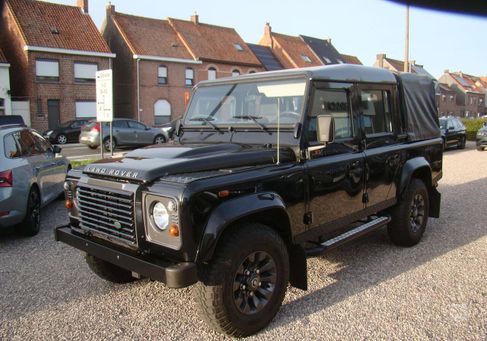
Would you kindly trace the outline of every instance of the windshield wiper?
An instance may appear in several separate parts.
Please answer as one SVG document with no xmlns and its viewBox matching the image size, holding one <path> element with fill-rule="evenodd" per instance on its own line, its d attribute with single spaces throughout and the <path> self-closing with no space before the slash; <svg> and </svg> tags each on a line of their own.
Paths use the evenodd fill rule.
<svg viewBox="0 0 487 341">
<path fill-rule="evenodd" d="M 241 115 L 239 116 L 235 116 L 232 118 L 238 119 L 242 119 L 251 120 L 255 122 L 262 130 L 268 132 L 268 128 L 265 125 L 258 121 L 258 119 L 262 119 L 263 118 L 258 116 L 252 115 Z"/>
<path fill-rule="evenodd" d="M 188 120 L 190 121 L 194 121 L 205 122 L 209 124 L 214 130 L 220 133 L 223 133 L 215 124 L 210 121 L 214 120 L 213 118 L 200 116 L 201 117 L 195 117 Z"/>
</svg>

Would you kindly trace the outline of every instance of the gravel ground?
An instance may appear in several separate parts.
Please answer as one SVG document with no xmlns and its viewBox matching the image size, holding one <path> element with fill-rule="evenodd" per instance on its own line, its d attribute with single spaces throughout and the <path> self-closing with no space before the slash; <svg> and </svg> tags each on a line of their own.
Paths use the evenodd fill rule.
<svg viewBox="0 0 487 341">
<path fill-rule="evenodd" d="M 290 287 L 280 311 L 269 327 L 250 339 L 289 340 L 313 339 L 318 340 L 487 340 L 487 199 L 487 152 L 477 152 L 470 143 L 466 151 L 447 151 L 444 156 L 444 176 L 439 187 L 443 197 L 441 218 L 430 220 L 422 243 L 410 249 L 392 246 L 383 230 L 352 244 L 308 261 L 310 289 L 305 292 Z M 175 290 L 165 288 L 162 284 L 145 280 L 125 285 L 113 285 L 99 279 L 90 272 L 79 252 L 53 240 L 53 227 L 68 221 L 61 201 L 57 201 L 44 208 L 41 233 L 33 238 L 22 238 L 7 232 L 0 233 L 0 340 L 93 339 L 97 340 L 184 339 L 193 340 L 226 338 L 211 331 L 197 315 L 190 288 Z"/>
</svg>

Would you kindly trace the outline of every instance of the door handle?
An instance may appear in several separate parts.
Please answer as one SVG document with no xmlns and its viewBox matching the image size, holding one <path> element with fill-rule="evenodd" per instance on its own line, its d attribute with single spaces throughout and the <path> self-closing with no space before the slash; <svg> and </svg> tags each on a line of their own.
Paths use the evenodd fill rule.
<svg viewBox="0 0 487 341">
<path fill-rule="evenodd" d="M 355 161 L 350 164 L 350 169 L 354 169 L 358 168 L 361 164 L 361 162 L 359 161 Z"/>
</svg>

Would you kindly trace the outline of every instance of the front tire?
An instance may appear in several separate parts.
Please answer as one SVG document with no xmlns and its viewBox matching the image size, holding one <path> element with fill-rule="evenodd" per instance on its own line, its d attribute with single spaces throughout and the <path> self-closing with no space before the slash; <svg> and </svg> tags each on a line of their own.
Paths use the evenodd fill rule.
<svg viewBox="0 0 487 341">
<path fill-rule="evenodd" d="M 89 148 L 94 150 L 98 148 L 98 146 L 94 145 L 88 145 Z"/>
<path fill-rule="evenodd" d="M 402 198 L 394 208 L 391 213 L 392 220 L 388 227 L 388 233 L 393 243 L 402 246 L 414 246 L 420 241 L 424 233 L 427 224 L 429 213 L 429 200 L 427 188 L 421 179 L 413 178 L 404 193 Z"/>
<path fill-rule="evenodd" d="M 154 144 L 162 144 L 166 142 L 166 137 L 165 139 L 164 135 L 157 135 L 154 139 Z"/>
<path fill-rule="evenodd" d="M 466 143 L 466 137 L 461 137 L 458 145 L 458 149 L 465 149 Z"/>
<path fill-rule="evenodd" d="M 61 144 L 62 145 L 67 143 L 67 137 L 63 134 L 61 134 L 57 136 L 56 139 L 57 144 Z"/>
<path fill-rule="evenodd" d="M 121 268 L 113 264 L 98 258 L 91 255 L 86 255 L 85 258 L 86 262 L 91 270 L 98 276 L 103 279 L 110 282 L 120 284 L 127 283 L 131 282 L 135 280 L 130 271 Z"/>
<path fill-rule="evenodd" d="M 289 276 L 289 260 L 286 246 L 277 232 L 264 225 L 254 223 L 236 227 L 227 233 L 220 241 L 211 263 L 199 269 L 202 282 L 198 282 L 194 289 L 195 298 L 199 306 L 202 318 L 214 329 L 232 336 L 241 337 L 252 335 L 267 326 L 274 317 L 281 306 L 287 287 Z"/>
<path fill-rule="evenodd" d="M 36 187 L 32 187 L 29 193 L 27 205 L 26 215 L 24 219 L 20 225 L 21 233 L 26 236 L 33 236 L 39 233 L 40 229 L 40 221 L 41 201 L 39 192 Z"/>
</svg>

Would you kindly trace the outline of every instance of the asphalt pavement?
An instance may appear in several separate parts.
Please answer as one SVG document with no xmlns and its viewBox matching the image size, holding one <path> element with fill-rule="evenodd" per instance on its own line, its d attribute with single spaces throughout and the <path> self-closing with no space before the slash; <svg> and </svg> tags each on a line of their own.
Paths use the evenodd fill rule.
<svg viewBox="0 0 487 341">
<path fill-rule="evenodd" d="M 384 229 L 321 257 L 308 259 L 309 291 L 288 288 L 282 308 L 270 325 L 251 340 L 487 340 L 487 199 L 487 152 L 477 152 L 470 143 L 466 151 L 449 150 L 444 155 L 444 175 L 439 187 L 442 197 L 441 219 L 430 219 L 423 241 L 412 249 L 392 246 Z M 123 285 L 110 284 L 92 274 L 78 251 L 53 240 L 53 228 L 68 221 L 61 201 L 56 201 L 43 210 L 41 233 L 33 238 L 22 238 L 11 232 L 0 232 L 0 340 L 218 340 L 227 338 L 210 330 L 197 314 L 190 288 L 168 289 L 161 283 L 145 280 Z"/>
<path fill-rule="evenodd" d="M 71 161 L 94 160 L 102 159 L 100 146 L 96 149 L 91 149 L 87 146 L 83 144 L 75 143 L 77 144 L 69 143 L 70 144 L 57 145 L 62 148 L 61 154 Z M 119 157 L 123 155 L 131 149 L 126 148 L 122 149 L 114 149 L 114 157 Z M 111 157 L 111 152 L 104 152 L 104 158 Z"/>
</svg>

